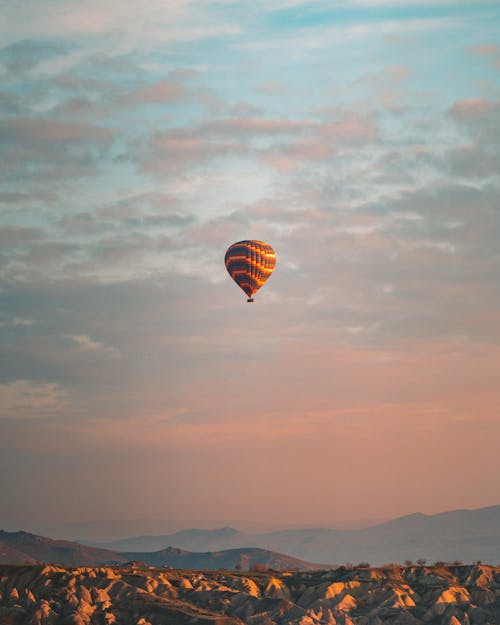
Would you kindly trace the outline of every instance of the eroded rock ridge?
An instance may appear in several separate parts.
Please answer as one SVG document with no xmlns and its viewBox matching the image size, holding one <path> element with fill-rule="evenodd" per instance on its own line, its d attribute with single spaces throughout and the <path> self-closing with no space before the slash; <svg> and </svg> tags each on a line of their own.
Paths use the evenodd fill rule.
<svg viewBox="0 0 500 625">
<path fill-rule="evenodd" d="M 275 572 L 191 571 L 132 566 L 67 568 L 41 565 L 0 566 L 0 625 L 339 625 L 500 625 L 500 567 L 479 565 L 386 567 L 365 569 L 339 569 L 310 572 Z"/>
</svg>

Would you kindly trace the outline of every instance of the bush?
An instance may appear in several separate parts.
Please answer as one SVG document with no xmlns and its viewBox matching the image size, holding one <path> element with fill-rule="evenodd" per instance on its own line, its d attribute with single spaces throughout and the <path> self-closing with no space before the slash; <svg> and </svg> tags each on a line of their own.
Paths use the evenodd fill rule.
<svg viewBox="0 0 500 625">
<path fill-rule="evenodd" d="M 251 571 L 258 572 L 265 572 L 269 570 L 269 567 L 266 565 L 258 562 L 254 562 L 251 567 Z"/>
</svg>

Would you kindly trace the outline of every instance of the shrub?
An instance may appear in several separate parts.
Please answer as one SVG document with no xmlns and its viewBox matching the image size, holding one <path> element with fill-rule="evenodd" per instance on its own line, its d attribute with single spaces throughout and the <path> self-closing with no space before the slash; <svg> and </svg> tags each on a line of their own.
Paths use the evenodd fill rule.
<svg viewBox="0 0 500 625">
<path fill-rule="evenodd" d="M 269 568 L 267 565 L 257 562 L 256 562 L 252 564 L 251 569 L 252 571 L 257 572 L 264 572 L 269 570 Z"/>
</svg>

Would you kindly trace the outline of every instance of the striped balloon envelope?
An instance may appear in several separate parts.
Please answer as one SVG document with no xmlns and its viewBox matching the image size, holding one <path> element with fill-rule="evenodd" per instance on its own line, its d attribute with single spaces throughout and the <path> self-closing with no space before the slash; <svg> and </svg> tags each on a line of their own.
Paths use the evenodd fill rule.
<svg viewBox="0 0 500 625">
<path fill-rule="evenodd" d="M 262 241 L 254 240 L 244 240 L 235 243 L 228 248 L 225 255 L 225 265 L 227 270 L 231 277 L 241 289 L 245 292 L 248 297 L 248 302 L 254 302 L 252 296 L 267 280 L 272 273 L 276 263 L 276 254 L 271 246 Z"/>
</svg>

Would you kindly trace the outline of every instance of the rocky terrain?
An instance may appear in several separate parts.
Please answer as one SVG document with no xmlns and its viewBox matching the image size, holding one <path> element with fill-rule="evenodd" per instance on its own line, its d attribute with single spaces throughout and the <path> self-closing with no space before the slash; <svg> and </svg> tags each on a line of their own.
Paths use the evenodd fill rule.
<svg viewBox="0 0 500 625">
<path fill-rule="evenodd" d="M 73 568 L 40 565 L 8 566 L 0 566 L 0 625 L 330 625 L 498 625 L 500 621 L 500 568 L 483 565 L 448 565 L 369 568 L 339 569 L 310 572 L 277 572 L 191 571 L 132 566 L 125 567 Z"/>
</svg>

